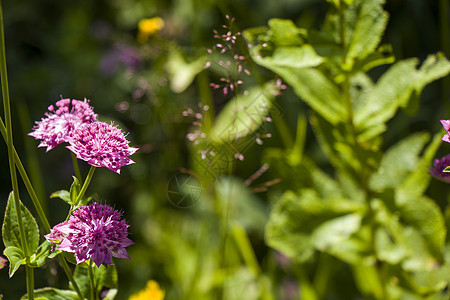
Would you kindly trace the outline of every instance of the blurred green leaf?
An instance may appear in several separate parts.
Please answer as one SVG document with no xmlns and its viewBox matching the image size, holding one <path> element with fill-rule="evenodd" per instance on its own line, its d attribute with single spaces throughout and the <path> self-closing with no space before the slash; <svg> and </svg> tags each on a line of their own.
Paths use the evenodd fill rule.
<svg viewBox="0 0 450 300">
<path fill-rule="evenodd" d="M 215 182 L 217 196 L 224 208 L 228 203 L 234 212 L 231 216 L 232 219 L 242 225 L 247 230 L 253 230 L 262 234 L 267 218 L 267 213 L 260 199 L 257 198 L 243 182 L 235 178 L 224 177 L 220 177 L 220 179 Z"/>
<path fill-rule="evenodd" d="M 199 73 L 204 70 L 207 57 L 203 56 L 198 58 L 192 62 L 186 62 L 180 50 L 174 48 L 170 51 L 166 66 L 170 76 L 170 86 L 173 92 L 180 93 L 186 90 L 193 81 L 197 75 Z"/>
<path fill-rule="evenodd" d="M 5 248 L 4 253 L 7 257 L 9 261 L 10 266 L 9 271 L 9 277 L 11 278 L 21 265 L 26 263 L 26 257 L 22 250 L 14 246 L 9 246 Z"/>
<path fill-rule="evenodd" d="M 439 207 L 434 201 L 426 197 L 415 197 L 401 204 L 399 208 L 403 220 L 407 224 L 415 229 L 423 238 L 427 246 L 432 254 L 439 258 L 442 256 L 442 252 L 445 241 L 446 229 L 444 219 Z"/>
<path fill-rule="evenodd" d="M 407 107 L 413 91 L 421 91 L 425 85 L 433 81 L 446 75 L 450 72 L 450 62 L 439 53 L 438 55 L 430 55 L 425 61 L 419 69 L 415 69 L 419 61 L 415 59 L 409 59 L 398 62 L 391 67 L 382 76 L 374 87 L 368 98 L 363 105 L 355 109 L 354 118 L 356 127 L 362 132 L 376 126 L 383 124 L 393 117 L 399 107 Z M 365 138 L 371 138 L 370 134 Z"/>
<path fill-rule="evenodd" d="M 9 196 L 5 213 L 5 217 L 3 222 L 2 231 L 2 236 L 5 247 L 13 246 L 18 248 L 24 251 L 20 239 L 21 239 L 19 229 L 18 220 L 16 212 L 14 197 L 12 191 Z M 34 218 L 26 207 L 19 200 L 21 212 L 23 226 L 24 228 L 26 241 L 29 253 L 34 253 L 38 247 L 39 241 L 39 233 L 38 226 Z"/>
<path fill-rule="evenodd" d="M 329 247 L 337 245 L 359 229 L 361 217 L 355 215 L 363 212 L 363 207 L 355 202 L 337 198 L 335 199 L 320 199 L 316 193 L 312 190 L 303 190 L 300 196 L 289 191 L 284 194 L 273 207 L 266 229 L 266 241 L 269 246 L 300 262 L 310 259 L 316 249 L 325 250 Z"/>
<path fill-rule="evenodd" d="M 38 299 L 57 300 L 79 300 L 78 296 L 74 291 L 57 289 L 58 288 L 41 288 L 43 289 L 38 289 L 34 291 L 34 295 L 36 300 Z M 21 296 L 21 300 L 27 300 L 29 299 L 27 295 Z"/>
<path fill-rule="evenodd" d="M 388 19 L 388 14 L 383 10 L 382 5 L 384 4 L 384 0 L 361 0 L 363 1 L 358 1 L 353 5 L 351 5 L 349 10 L 353 13 L 352 9 L 358 14 L 356 23 L 352 24 L 350 39 L 348 47 L 347 59 L 363 59 L 375 51 L 383 35 Z"/>
<path fill-rule="evenodd" d="M 381 192 L 388 188 L 394 188 L 401 184 L 407 178 L 408 174 L 414 171 L 419 160 L 418 156 L 429 139 L 429 134 L 425 133 L 416 133 L 402 140 L 392 147 L 384 154 L 379 167 L 376 173 L 371 176 L 369 183 L 370 187 L 372 190 Z"/>
<path fill-rule="evenodd" d="M 257 130 L 266 119 L 273 104 L 274 94 L 278 89 L 271 81 L 263 86 L 254 87 L 246 93 L 237 95 L 227 103 L 216 119 L 211 129 L 210 136 L 215 143 L 220 144 L 234 143 L 238 142 Z"/>
</svg>

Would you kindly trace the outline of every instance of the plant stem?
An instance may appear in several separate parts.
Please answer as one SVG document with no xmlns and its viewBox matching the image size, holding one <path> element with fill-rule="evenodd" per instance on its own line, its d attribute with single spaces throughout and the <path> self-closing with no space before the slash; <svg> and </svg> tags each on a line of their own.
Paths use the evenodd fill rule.
<svg viewBox="0 0 450 300">
<path fill-rule="evenodd" d="M 93 271 L 92 260 L 89 260 L 89 265 L 88 270 L 89 270 L 90 288 L 90 300 L 96 300 L 95 285 L 95 281 Z"/>
<path fill-rule="evenodd" d="M 75 280 L 69 267 L 64 257 L 63 257 L 61 253 L 58 257 L 60 261 L 60 263 L 69 280 L 72 284 L 72 286 L 75 291 L 80 299 L 80 300 L 84 300 L 85 299 Z"/>
<path fill-rule="evenodd" d="M 27 265 L 25 266 L 26 270 L 26 277 L 27 289 L 27 293 L 28 299 L 34 299 L 34 272 L 33 268 Z M 28 257 L 27 260 L 27 264 L 28 264 L 30 259 Z"/>
<path fill-rule="evenodd" d="M 80 182 L 82 179 L 78 164 L 76 156 L 73 152 L 71 152 L 71 156 L 74 169 L 75 175 Z"/>
<path fill-rule="evenodd" d="M 252 271 L 254 276 L 258 279 L 262 292 L 262 300 L 273 300 L 273 296 L 271 295 L 270 290 L 267 285 L 262 276 L 261 277 L 262 272 L 251 244 L 247 234 L 244 228 L 236 222 L 232 224 L 232 233 L 239 250 L 248 268 Z"/>
<path fill-rule="evenodd" d="M 87 176 L 80 192 L 76 200 L 76 205 L 78 205 L 80 201 L 83 197 L 89 185 L 95 171 L 96 167 L 92 166 L 91 167 Z"/>
<path fill-rule="evenodd" d="M 38 197 L 33 187 L 25 169 L 16 151 L 13 146 L 14 157 L 15 163 L 20 175 L 21 175 L 22 179 L 31 198 L 39 217 L 39 218 L 43 225 L 47 233 L 50 232 L 50 226 L 48 220 L 44 211 L 41 205 L 41 202 Z M 6 143 L 8 138 L 7 135 L 7 131 L 2 119 L 0 117 L 0 131 Z"/>
<path fill-rule="evenodd" d="M 1 84 L 6 126 L 6 133 L 7 137 L 6 141 L 8 150 L 8 158 L 15 206 L 20 236 L 20 241 L 21 247 L 26 256 L 29 257 L 31 254 L 29 250 L 25 234 L 21 212 L 21 206 L 20 202 L 17 178 L 14 156 L 13 136 L 12 132 L 11 111 L 10 104 L 6 62 L 3 16 L 3 4 L 0 0 L 0 58 L 1 66 L 0 70 L 1 78 Z M 28 299 L 34 299 L 34 286 L 33 271 L 30 267 L 26 266 L 26 274 Z M 28 257 L 27 261 L 29 261 Z"/>
</svg>

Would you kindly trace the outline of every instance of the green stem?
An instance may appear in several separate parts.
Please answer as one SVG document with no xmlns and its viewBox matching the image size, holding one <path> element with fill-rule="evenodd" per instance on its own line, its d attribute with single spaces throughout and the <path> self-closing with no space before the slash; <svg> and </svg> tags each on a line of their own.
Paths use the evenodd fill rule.
<svg viewBox="0 0 450 300">
<path fill-rule="evenodd" d="M 76 156 L 73 152 L 71 152 L 71 156 L 74 169 L 75 173 L 75 175 L 80 182 L 82 179 L 81 174 L 79 168 L 78 162 Z"/>
<path fill-rule="evenodd" d="M 89 270 L 90 288 L 90 300 L 96 300 L 95 285 L 95 281 L 93 271 L 92 260 L 89 260 L 89 265 L 88 270 Z"/>
<path fill-rule="evenodd" d="M 28 299 L 34 299 L 34 272 L 33 268 L 27 265 L 26 264 L 26 277 L 27 289 L 27 293 Z M 27 258 L 27 264 L 29 263 L 29 258 Z"/>
<path fill-rule="evenodd" d="M 60 263 L 66 275 L 71 283 L 73 288 L 77 294 L 80 300 L 84 300 L 85 299 L 75 280 L 69 267 L 65 259 L 61 253 L 58 257 L 60 261 Z"/>
<path fill-rule="evenodd" d="M 267 286 L 267 284 L 264 279 L 261 275 L 262 274 L 261 269 L 255 255 L 254 251 L 247 234 L 240 224 L 236 223 L 232 223 L 232 233 L 236 243 L 243 258 L 248 268 L 252 271 L 254 276 L 258 278 L 262 291 L 262 300 L 273 300 L 273 296 L 271 295 L 270 290 Z"/>
<path fill-rule="evenodd" d="M 0 70 L 1 78 L 1 84 L 5 116 L 8 154 L 8 158 L 15 206 L 20 236 L 20 240 L 21 248 L 28 258 L 31 254 L 29 250 L 25 234 L 21 212 L 19 193 L 16 170 L 14 157 L 13 136 L 12 132 L 11 111 L 10 104 L 6 62 L 3 16 L 3 4 L 0 0 L 0 58 L 1 66 Z M 32 277 L 33 275 L 28 266 L 26 266 L 27 287 L 27 291 L 29 294 L 28 299 L 34 299 L 34 281 Z"/>
<path fill-rule="evenodd" d="M 22 179 L 31 198 L 39 217 L 39 218 L 43 225 L 47 233 L 50 232 L 50 226 L 48 220 L 44 211 L 41 205 L 41 201 L 39 200 L 25 169 L 16 151 L 13 146 L 14 157 L 15 163 L 20 175 L 21 175 Z M 0 131 L 6 143 L 8 138 L 7 135 L 7 131 L 2 119 L 0 117 Z"/>
<path fill-rule="evenodd" d="M 96 167 L 92 166 L 91 167 L 87 176 L 80 192 L 76 200 L 76 205 L 78 205 L 80 201 L 83 197 L 89 185 L 95 171 Z"/>
</svg>

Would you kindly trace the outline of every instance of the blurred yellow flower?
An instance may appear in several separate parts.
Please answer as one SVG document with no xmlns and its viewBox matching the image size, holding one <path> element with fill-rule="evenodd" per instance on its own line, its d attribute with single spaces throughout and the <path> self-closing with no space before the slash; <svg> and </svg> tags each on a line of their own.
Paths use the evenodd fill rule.
<svg viewBox="0 0 450 300">
<path fill-rule="evenodd" d="M 141 19 L 138 24 L 138 33 L 137 38 L 138 42 L 143 43 L 145 43 L 151 35 L 153 35 L 160 31 L 164 26 L 165 24 L 163 19 L 159 17 L 152 17 L 154 18 L 149 18 Z"/>
<path fill-rule="evenodd" d="M 142 290 L 137 293 L 130 296 L 129 300 L 163 300 L 164 296 L 164 291 L 160 289 L 159 284 L 155 281 L 151 280 L 147 282 L 146 288 Z"/>
</svg>

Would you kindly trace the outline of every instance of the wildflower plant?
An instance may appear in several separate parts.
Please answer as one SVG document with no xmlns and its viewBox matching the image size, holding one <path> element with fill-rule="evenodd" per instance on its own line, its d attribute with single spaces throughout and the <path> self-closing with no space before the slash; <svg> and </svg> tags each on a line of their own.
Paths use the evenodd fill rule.
<svg viewBox="0 0 450 300">
<path fill-rule="evenodd" d="M 50 105 L 44 118 L 38 121 L 29 135 L 40 141 L 38 147 L 46 147 L 47 152 L 60 144 L 68 144 L 67 149 L 71 151 L 76 175 L 69 191 L 61 190 L 53 194 L 51 198 L 60 198 L 70 205 L 66 221 L 51 228 L 44 211 L 13 144 L 9 94 L 7 80 L 2 12 L 0 6 L 0 53 L 3 102 L 5 113 L 5 124 L 1 118 L 0 129 L 8 148 L 12 190 L 8 199 L 2 229 L 2 237 L 5 247 L 4 254 L 9 262 L 9 274 L 11 278 L 23 264 L 26 270 L 27 292 L 21 299 L 92 299 L 99 299 L 100 292 L 104 292 L 102 298 L 112 299 L 117 292 L 117 276 L 112 257 L 130 259 L 125 248 L 133 243 L 128 237 L 128 226 L 121 216 L 122 214 L 109 205 L 93 202 L 91 197 L 85 197 L 85 193 L 90 183 L 96 167 L 104 167 L 119 174 L 121 167 L 134 163 L 129 157 L 139 149 L 129 146 L 129 142 L 120 129 L 116 126 L 98 121 L 98 117 L 88 99 L 81 100 L 62 98 L 54 105 Z M 48 258 L 57 257 L 70 283 L 70 290 L 63 290 L 51 287 L 38 289 L 34 287 L 34 268 L 42 267 Z M 32 200 L 45 232 L 45 239 L 41 241 L 41 237 L 36 220 L 20 200 L 16 171 L 18 171 Z M 81 186 L 82 178 L 76 158 L 87 161 L 92 167 Z M 73 274 L 66 261 L 72 262 L 77 265 Z M 1 257 L 1 266 L 6 265 Z"/>
</svg>

